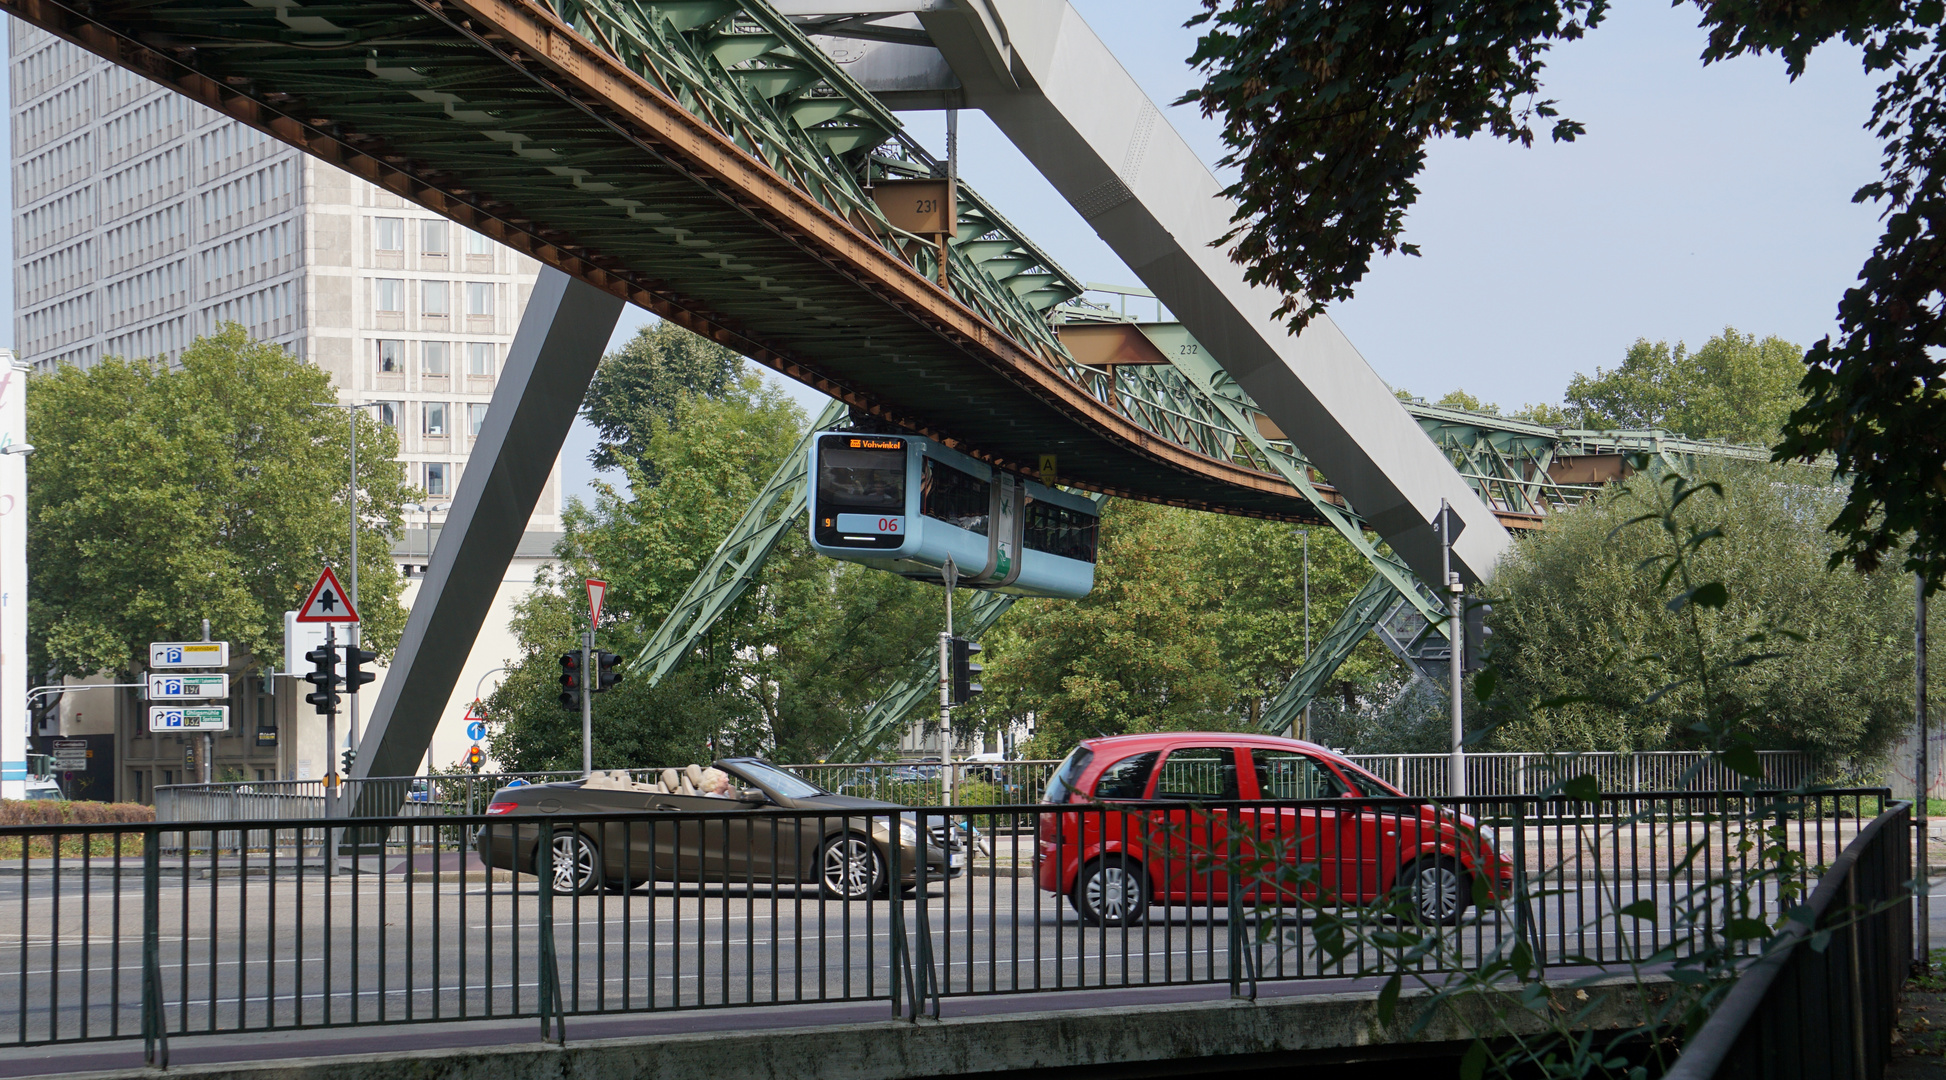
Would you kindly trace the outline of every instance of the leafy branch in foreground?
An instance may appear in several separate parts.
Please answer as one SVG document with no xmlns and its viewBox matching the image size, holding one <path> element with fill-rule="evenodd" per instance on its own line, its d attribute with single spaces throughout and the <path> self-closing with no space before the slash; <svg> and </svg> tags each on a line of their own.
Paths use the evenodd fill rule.
<svg viewBox="0 0 1946 1080">
<path fill-rule="evenodd" d="M 1282 0 L 1204 0 L 1205 10 L 1188 24 L 1209 27 L 1189 62 L 1209 72 L 1208 83 L 1180 99 L 1221 120 L 1228 153 L 1219 164 L 1239 169 L 1239 179 L 1223 192 L 1238 203 L 1235 226 L 1219 243 L 1237 242 L 1231 257 L 1246 267 L 1246 280 L 1284 294 L 1277 313 L 1301 327 L 1330 301 L 1348 298 L 1367 270 L 1372 252 L 1418 254 L 1416 245 L 1398 243 L 1406 208 L 1416 201 L 1426 142 L 1436 135 L 1481 133 L 1531 146 L 1535 120 L 1551 121 L 1551 137 L 1567 142 L 1583 131 L 1581 124 L 1558 116 L 1554 101 L 1538 99 L 1543 56 L 1554 41 L 1572 41 L 1602 20 L 1607 0 L 1558 0 L 1534 4 L 1488 5 L 1448 0 L 1390 3 L 1367 0 L 1289 3 Z"/>
</svg>

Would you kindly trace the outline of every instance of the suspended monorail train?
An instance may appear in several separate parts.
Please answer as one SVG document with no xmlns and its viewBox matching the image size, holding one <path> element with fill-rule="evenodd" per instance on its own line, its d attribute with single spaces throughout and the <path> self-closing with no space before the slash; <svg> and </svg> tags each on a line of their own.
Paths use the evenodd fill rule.
<svg viewBox="0 0 1946 1080">
<path fill-rule="evenodd" d="M 1077 598 L 1093 588 L 1098 519 L 1095 502 L 994 468 L 927 438 L 835 431 L 814 439 L 807 468 L 813 484 L 809 539 L 818 553 L 937 583 L 948 558 L 955 564 L 959 585 L 1020 595 Z"/>
</svg>

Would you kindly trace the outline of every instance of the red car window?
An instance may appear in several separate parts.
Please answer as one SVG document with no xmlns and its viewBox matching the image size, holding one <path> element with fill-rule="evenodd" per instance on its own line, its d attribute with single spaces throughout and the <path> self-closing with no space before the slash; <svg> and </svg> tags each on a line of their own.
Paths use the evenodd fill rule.
<svg viewBox="0 0 1946 1080">
<path fill-rule="evenodd" d="M 1162 765 L 1156 786 L 1155 798 L 1162 799 L 1213 800 L 1234 800 L 1240 798 L 1235 748 L 1224 746 L 1184 747 L 1170 750 Z"/>
<path fill-rule="evenodd" d="M 1097 780 L 1094 791 L 1094 798 L 1101 800 L 1141 799 L 1146 796 L 1148 783 L 1160 752 L 1152 751 L 1131 756 L 1106 767 Z"/>
<path fill-rule="evenodd" d="M 1297 751 L 1262 748 L 1253 748 L 1249 750 L 1258 794 L 1253 797 L 1269 800 L 1310 800 L 1339 798 L 1351 790 L 1338 774 L 1317 758 Z"/>
</svg>

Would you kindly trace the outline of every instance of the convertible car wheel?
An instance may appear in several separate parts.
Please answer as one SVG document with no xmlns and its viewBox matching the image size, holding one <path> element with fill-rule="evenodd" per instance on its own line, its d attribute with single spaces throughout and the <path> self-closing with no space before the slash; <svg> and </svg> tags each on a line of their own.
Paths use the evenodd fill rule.
<svg viewBox="0 0 1946 1080">
<path fill-rule="evenodd" d="M 824 848 L 820 860 L 820 886 L 828 897 L 845 900 L 867 900 L 877 893 L 885 879 L 885 866 L 876 844 L 864 836 L 854 833 L 848 833 L 831 839 Z"/>
<path fill-rule="evenodd" d="M 592 840 L 578 832 L 557 833 L 553 839 L 551 849 L 551 885 L 554 893 L 576 895 L 590 893 L 600 886 L 599 872 L 600 861 L 598 848 Z"/>
</svg>

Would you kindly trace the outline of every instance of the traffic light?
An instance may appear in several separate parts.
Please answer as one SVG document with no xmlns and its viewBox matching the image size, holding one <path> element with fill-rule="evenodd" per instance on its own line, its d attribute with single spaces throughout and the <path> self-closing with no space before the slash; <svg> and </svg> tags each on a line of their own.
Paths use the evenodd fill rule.
<svg viewBox="0 0 1946 1080">
<path fill-rule="evenodd" d="M 1468 672 L 1476 671 L 1486 666 L 1492 630 L 1485 622 L 1493 610 L 1490 604 L 1481 600 L 1467 600 L 1463 620 L 1463 669 Z"/>
<path fill-rule="evenodd" d="M 357 751 L 348 747 L 342 753 L 343 773 L 350 774 L 354 765 Z"/>
<path fill-rule="evenodd" d="M 952 701 L 954 705 L 965 704 L 972 696 L 982 692 L 982 686 L 975 680 L 983 670 L 981 665 L 973 662 L 972 658 L 983 650 L 980 644 L 954 636 L 951 640 L 951 667 Z"/>
<path fill-rule="evenodd" d="M 343 683 L 337 672 L 339 657 L 335 647 L 321 645 L 304 654 L 304 658 L 314 664 L 313 670 L 303 676 L 304 680 L 314 685 L 314 691 L 305 696 L 305 701 L 313 705 L 319 715 L 330 715 L 336 712 L 340 699 L 336 689 Z"/>
<path fill-rule="evenodd" d="M 624 676 L 617 670 L 621 658 L 616 654 L 598 651 L 595 654 L 595 675 L 590 692 L 599 693 L 604 692 L 620 682 Z"/>
<path fill-rule="evenodd" d="M 475 744 L 469 751 L 466 758 L 466 763 L 475 775 L 479 772 L 485 760 L 485 756 L 481 748 Z"/>
<path fill-rule="evenodd" d="M 378 656 L 373 652 L 364 650 L 355 644 L 346 644 L 346 649 L 344 682 L 348 689 L 355 692 L 359 687 L 371 682 L 376 678 L 374 673 L 364 670 L 365 665 L 375 662 Z"/>
<path fill-rule="evenodd" d="M 579 710 L 581 706 L 581 691 L 584 683 L 583 656 L 578 650 L 561 654 L 559 661 L 562 673 L 559 679 L 562 691 L 557 697 L 562 707 L 573 710 Z"/>
</svg>

